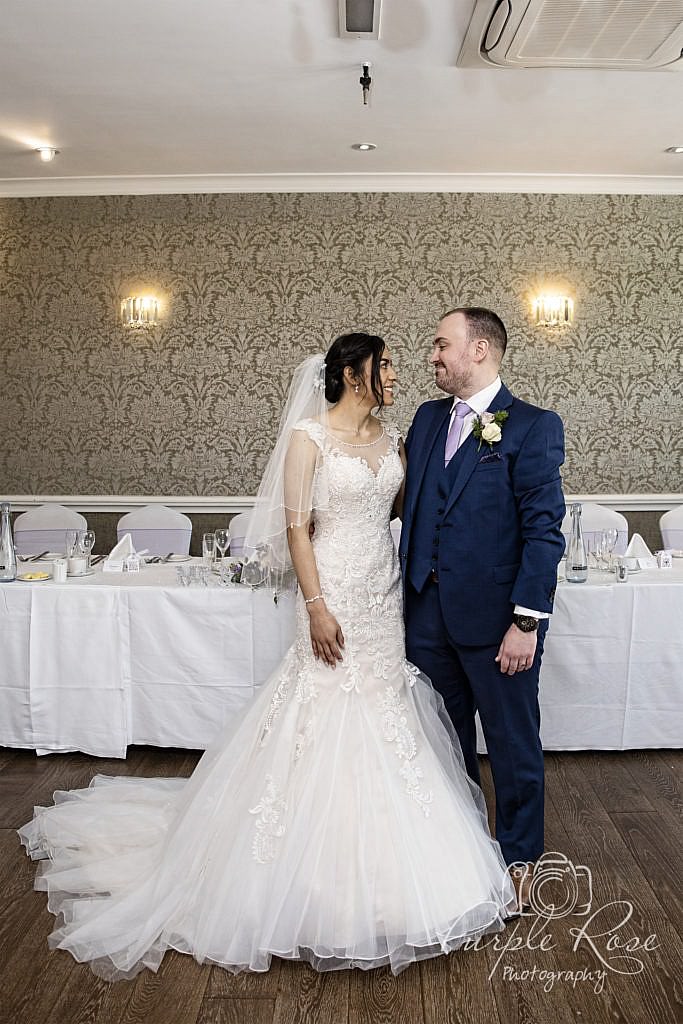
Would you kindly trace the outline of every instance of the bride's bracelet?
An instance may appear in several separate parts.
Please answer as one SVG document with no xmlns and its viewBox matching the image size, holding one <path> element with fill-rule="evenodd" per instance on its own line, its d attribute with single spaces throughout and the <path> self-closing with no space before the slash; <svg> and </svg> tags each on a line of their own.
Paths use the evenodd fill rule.
<svg viewBox="0 0 683 1024">
<path fill-rule="evenodd" d="M 308 599 L 304 599 L 305 605 L 309 605 L 316 601 L 320 600 L 324 600 L 323 596 L 322 594 L 318 594 Z"/>
</svg>

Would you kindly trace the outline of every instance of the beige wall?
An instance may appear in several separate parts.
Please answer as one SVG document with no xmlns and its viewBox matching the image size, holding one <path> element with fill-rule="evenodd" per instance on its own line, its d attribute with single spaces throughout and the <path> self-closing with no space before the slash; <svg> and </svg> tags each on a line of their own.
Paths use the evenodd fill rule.
<svg viewBox="0 0 683 1024">
<path fill-rule="evenodd" d="M 567 436 L 566 488 L 572 492 L 683 492 L 683 198 L 645 196 L 373 194 L 297 195 L 281 194 L 15 199 L 0 200 L 0 493 L 253 494 L 274 434 L 291 369 L 307 354 L 325 349 L 340 331 L 364 328 L 383 335 L 394 351 L 403 385 L 397 416 L 405 429 L 418 402 L 436 395 L 425 362 L 438 312 L 456 303 L 488 304 L 503 316 L 511 337 L 503 378 L 519 396 L 557 410 L 565 420 Z M 538 286 L 550 281 L 567 287 L 576 300 L 576 324 L 560 333 L 533 327 L 527 301 Z M 148 332 L 125 331 L 118 319 L 119 299 L 142 289 L 158 293 L 164 304 L 163 325 Z"/>
</svg>

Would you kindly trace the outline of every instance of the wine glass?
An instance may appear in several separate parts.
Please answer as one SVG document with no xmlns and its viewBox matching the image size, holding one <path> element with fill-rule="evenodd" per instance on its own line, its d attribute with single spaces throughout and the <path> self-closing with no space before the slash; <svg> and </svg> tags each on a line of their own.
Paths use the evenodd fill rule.
<svg viewBox="0 0 683 1024">
<path fill-rule="evenodd" d="M 596 540 L 595 551 L 598 569 L 604 571 L 608 569 L 607 560 L 607 551 L 606 530 L 601 530 L 596 533 Z"/>
<path fill-rule="evenodd" d="M 613 554 L 618 538 L 618 530 L 615 528 L 609 528 L 604 531 L 605 550 L 608 564 L 608 568 L 612 569 L 613 558 Z"/>
<path fill-rule="evenodd" d="M 95 532 L 89 528 L 81 534 L 80 541 L 86 556 L 87 563 L 86 564 L 86 571 L 90 570 L 91 556 L 95 541 Z"/>
<path fill-rule="evenodd" d="M 226 528 L 224 529 L 215 530 L 215 543 L 221 555 L 220 572 L 220 582 L 225 583 L 224 574 L 224 565 L 225 555 L 229 546 L 231 537 L 230 530 Z"/>
</svg>

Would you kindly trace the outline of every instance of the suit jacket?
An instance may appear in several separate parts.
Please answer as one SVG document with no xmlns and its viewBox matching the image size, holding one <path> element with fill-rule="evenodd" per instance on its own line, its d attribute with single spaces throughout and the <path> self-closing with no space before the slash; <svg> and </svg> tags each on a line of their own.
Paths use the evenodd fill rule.
<svg viewBox="0 0 683 1024">
<path fill-rule="evenodd" d="M 508 410 L 500 441 L 492 446 L 479 442 L 471 433 L 465 441 L 441 520 L 438 561 L 439 595 L 450 638 L 456 643 L 477 645 L 498 644 L 511 623 L 515 604 L 546 612 L 552 612 L 558 565 L 566 547 L 561 529 L 565 508 L 559 469 L 564 460 L 564 433 L 561 419 L 554 412 L 535 407 L 517 398 L 503 385 L 489 406 L 489 411 Z M 424 403 L 417 412 L 406 439 L 407 467 L 401 540 L 399 552 L 405 581 L 413 531 L 417 529 L 414 517 L 427 459 L 445 418 L 451 413 L 452 397 Z"/>
</svg>

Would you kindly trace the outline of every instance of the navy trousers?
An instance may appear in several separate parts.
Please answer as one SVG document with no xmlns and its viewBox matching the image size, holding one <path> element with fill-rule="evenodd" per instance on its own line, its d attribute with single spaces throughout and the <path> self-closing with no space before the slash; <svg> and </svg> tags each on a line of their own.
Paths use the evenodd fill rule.
<svg viewBox="0 0 683 1024">
<path fill-rule="evenodd" d="M 539 624 L 537 647 L 532 668 L 509 676 L 502 673 L 495 659 L 499 646 L 468 646 L 452 643 L 449 639 L 439 599 L 438 584 L 428 582 L 420 593 L 406 581 L 406 651 L 408 659 L 430 678 L 435 689 L 441 694 L 460 741 L 468 774 L 473 781 L 480 785 L 479 765 L 476 747 L 475 713 L 478 709 L 490 761 L 496 797 L 496 836 L 507 864 L 538 860 L 544 849 L 544 764 L 539 732 L 538 680 L 547 620 Z"/>
</svg>

